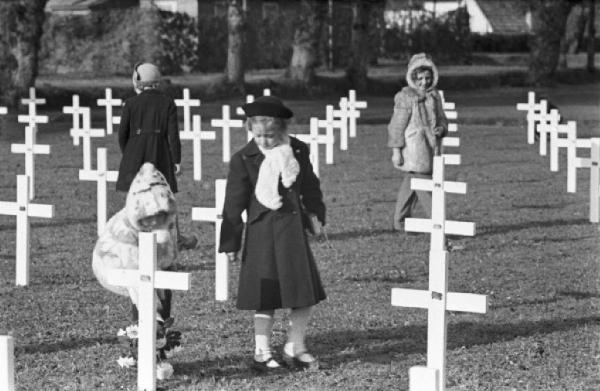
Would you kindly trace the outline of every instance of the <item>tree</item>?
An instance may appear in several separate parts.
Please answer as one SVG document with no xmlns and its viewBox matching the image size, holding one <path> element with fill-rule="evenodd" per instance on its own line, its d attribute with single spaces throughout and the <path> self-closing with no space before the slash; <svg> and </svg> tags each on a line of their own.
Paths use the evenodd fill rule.
<svg viewBox="0 0 600 391">
<path fill-rule="evenodd" d="M 0 32 L 0 81 L 2 88 L 0 92 L 0 99 L 10 106 L 16 106 L 19 98 L 27 91 L 29 87 L 34 86 L 38 71 L 38 55 L 43 24 L 45 19 L 44 9 L 48 0 L 12 0 L 0 2 L 0 26 L 4 28 Z"/>
<path fill-rule="evenodd" d="M 595 54 L 595 0 L 586 0 L 585 2 L 588 13 L 587 38 L 587 64 L 586 68 L 589 73 L 595 73 L 595 66 L 594 62 Z"/>
<path fill-rule="evenodd" d="M 561 40 L 565 32 L 566 20 L 573 3 L 567 0 L 555 0 L 551 1 L 543 0 L 530 0 L 530 4 L 532 8 L 532 35 L 530 43 L 530 59 L 528 73 L 529 82 L 535 85 L 540 85 L 549 82 L 557 69 L 560 52 Z"/>
<path fill-rule="evenodd" d="M 294 39 L 292 49 L 292 55 L 287 72 L 288 78 L 295 84 L 301 85 L 306 88 L 314 83 L 315 75 L 315 68 L 318 63 L 319 44 L 322 30 L 327 10 L 327 0 L 302 0 L 299 21 L 294 33 Z"/>
<path fill-rule="evenodd" d="M 228 5 L 228 50 L 226 76 L 227 83 L 235 90 L 244 93 L 244 76 L 243 53 L 243 47 L 245 23 L 245 12 L 242 8 L 239 0 L 229 0 Z"/>
<path fill-rule="evenodd" d="M 576 53 L 579 46 L 582 41 L 586 24 L 586 16 L 584 8 L 581 4 L 575 4 L 572 8 L 567 18 L 566 23 L 565 33 L 561 41 L 560 54 L 558 68 L 565 69 L 568 67 L 567 60 L 567 54 L 572 54 Z"/>
<path fill-rule="evenodd" d="M 367 69 L 370 59 L 369 34 L 368 36 L 369 21 L 372 7 L 378 1 L 374 0 L 352 0 L 352 16 L 351 46 L 350 55 L 346 71 L 346 76 L 349 81 L 351 86 L 360 91 L 366 90 L 368 81 L 367 76 Z"/>
</svg>

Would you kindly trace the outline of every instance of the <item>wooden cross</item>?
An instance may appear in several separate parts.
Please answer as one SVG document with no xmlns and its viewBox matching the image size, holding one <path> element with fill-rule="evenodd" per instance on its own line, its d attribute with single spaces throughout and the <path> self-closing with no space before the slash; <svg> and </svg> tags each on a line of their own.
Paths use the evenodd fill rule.
<svg viewBox="0 0 600 391">
<path fill-rule="evenodd" d="M 326 144 L 326 145 L 334 143 L 334 138 L 330 135 L 320 135 L 319 132 L 318 122 L 318 118 L 312 117 L 310 120 L 310 134 L 298 134 L 292 135 L 310 146 L 310 160 L 313 167 L 313 170 L 317 177 L 320 177 L 320 173 L 319 166 L 320 168 L 319 155 L 319 144 Z"/>
<path fill-rule="evenodd" d="M 216 140 L 216 131 L 201 131 L 201 115 L 194 115 L 193 118 L 192 131 L 180 131 L 180 140 L 193 140 L 193 179 L 200 182 L 202 178 L 201 159 L 201 140 Z"/>
<path fill-rule="evenodd" d="M 528 103 L 517 103 L 516 110 L 527 111 L 527 140 L 528 144 L 535 144 L 535 117 L 536 113 L 545 112 L 547 111 L 547 102 L 544 100 L 539 103 L 535 103 L 535 92 L 530 91 L 528 94 Z"/>
<path fill-rule="evenodd" d="M 29 91 L 30 97 L 21 99 L 21 103 L 28 106 L 28 115 L 18 115 L 17 119 L 19 123 L 26 123 L 30 126 L 35 126 L 39 123 L 48 123 L 48 116 L 41 116 L 37 115 L 37 104 L 45 104 L 46 100 L 42 98 L 36 98 L 36 91 L 34 87 L 30 87 Z"/>
<path fill-rule="evenodd" d="M 25 174 L 30 178 L 29 183 L 29 194 L 30 200 L 35 198 L 35 154 L 50 154 L 50 145 L 45 145 L 37 144 L 36 141 L 37 128 L 34 126 L 26 126 L 25 137 L 25 144 L 11 144 L 11 153 L 21 153 L 25 154 Z"/>
<path fill-rule="evenodd" d="M 348 110 L 349 107 L 348 102 L 348 98 L 342 97 L 339 103 L 339 110 L 333 110 L 333 116 L 339 118 L 340 130 L 340 150 L 348 150 L 348 119 L 349 121 Z"/>
<path fill-rule="evenodd" d="M 566 133 L 567 137 L 563 138 L 555 137 L 555 139 L 551 141 L 551 171 L 559 171 L 558 170 L 558 162 L 559 148 L 567 148 L 567 192 L 572 193 L 576 193 L 576 179 L 577 181 L 576 171 L 577 167 L 576 162 L 576 154 L 577 148 L 591 148 L 591 144 L 589 139 L 578 139 L 576 136 L 576 121 L 568 121 L 567 125 L 558 125 L 555 133 Z M 550 133 L 552 138 L 554 133 Z M 553 167 L 553 162 L 556 165 Z M 552 158 L 555 158 L 554 162 Z"/>
<path fill-rule="evenodd" d="M 8 111 L 7 107 L 1 106 L 0 107 L 0 115 L 5 115 L 9 112 Z"/>
<path fill-rule="evenodd" d="M 411 182 L 412 189 L 432 192 L 432 219 L 426 219 L 406 218 L 405 223 L 405 231 L 424 232 L 431 232 L 429 263 L 429 287 L 428 291 L 397 288 L 392 289 L 391 302 L 393 306 L 399 306 L 428 309 L 428 334 L 427 367 L 414 369 L 411 373 L 415 378 L 410 380 L 411 386 L 411 391 L 445 390 L 446 368 L 446 344 L 447 326 L 446 311 L 453 311 L 483 313 L 487 312 L 487 297 L 482 295 L 463 293 L 448 292 L 448 253 L 445 248 L 446 234 L 472 236 L 476 233 L 474 223 L 451 221 L 446 220 L 445 193 L 466 193 L 466 183 L 444 181 L 444 157 L 434 156 L 433 180 L 413 178 Z"/>
<path fill-rule="evenodd" d="M 561 118 L 557 109 L 552 109 L 549 114 L 544 116 L 540 118 L 540 122 L 536 124 L 536 129 L 539 135 L 539 152 L 541 156 L 546 156 L 547 150 L 548 134 L 552 139 L 552 133 L 556 132 L 556 128 L 558 125 Z"/>
<path fill-rule="evenodd" d="M 183 99 L 175 99 L 175 104 L 179 107 L 183 107 L 183 114 L 184 124 L 183 131 L 191 131 L 191 125 L 190 121 L 191 117 L 191 107 L 198 107 L 201 105 L 201 101 L 198 99 L 190 99 L 190 93 L 188 88 L 183 88 Z"/>
<path fill-rule="evenodd" d="M 246 96 L 246 104 L 252 103 L 254 100 L 254 96 L 250 94 Z M 245 113 L 242 107 L 237 107 L 236 110 L 236 114 L 241 116 L 245 115 Z"/>
<path fill-rule="evenodd" d="M 367 108 L 367 101 L 357 101 L 356 94 L 356 90 L 349 90 L 348 102 L 349 112 L 349 120 L 350 118 L 349 127 L 349 136 L 353 138 L 356 137 L 356 122 L 357 118 L 360 118 L 360 112 L 356 109 L 363 109 Z"/>
<path fill-rule="evenodd" d="M 269 88 L 265 88 L 264 90 L 263 88 L 263 96 L 270 96 L 271 94 L 271 92 Z"/>
<path fill-rule="evenodd" d="M 148 232 L 140 232 L 139 237 L 138 270 L 112 269 L 107 276 L 107 281 L 110 285 L 137 288 L 137 303 L 139 316 L 138 335 L 138 360 L 137 364 L 138 372 L 137 376 L 138 390 L 151 391 L 156 391 L 156 296 L 155 289 L 190 290 L 190 274 L 177 272 L 157 271 L 157 260 L 156 233 Z"/>
<path fill-rule="evenodd" d="M 15 391 L 15 383 L 14 360 L 14 340 L 12 336 L 2 335 L 0 338 L 0 390 L 9 391 Z"/>
<path fill-rule="evenodd" d="M 84 108 L 79 106 L 79 96 L 75 94 L 72 97 L 72 106 L 63 106 L 63 113 L 68 114 L 72 114 L 73 125 L 70 131 L 71 138 L 73 136 L 73 145 L 78 147 L 79 143 L 79 137 L 75 137 L 72 135 L 76 132 L 80 131 L 80 117 L 82 114 Z"/>
<path fill-rule="evenodd" d="M 192 207 L 191 219 L 195 221 L 211 222 L 215 223 L 215 300 L 220 301 L 224 301 L 228 300 L 228 292 L 229 270 L 227 253 L 218 253 L 218 247 L 220 243 L 220 232 L 223 219 L 222 214 L 225 199 L 226 179 L 217 179 L 215 182 L 215 208 L 205 207 Z"/>
<path fill-rule="evenodd" d="M 83 120 L 83 125 L 81 129 L 71 129 L 71 136 L 74 137 L 79 138 L 79 137 L 83 138 L 83 171 L 91 171 L 91 137 L 105 137 L 105 129 L 91 129 L 91 119 L 90 108 L 85 107 L 81 109 Z"/>
<path fill-rule="evenodd" d="M 590 201 L 589 218 L 590 222 L 596 223 L 600 222 L 600 138 L 590 138 L 590 158 L 575 158 L 575 166 L 578 168 L 590 168 Z"/>
<path fill-rule="evenodd" d="M 30 232 L 30 224 L 29 217 L 54 218 L 54 208 L 52 205 L 36 204 L 30 204 L 28 192 L 29 187 L 28 183 L 29 179 L 26 175 L 17 175 L 17 202 L 0 202 L 0 214 L 5 215 L 12 215 L 16 216 L 16 286 L 26 286 L 29 284 Z"/>
<path fill-rule="evenodd" d="M 112 92 L 111 88 L 106 88 L 105 93 L 105 98 L 96 100 L 99 106 L 105 106 L 106 110 L 106 133 L 109 135 L 113 133 L 113 106 L 119 106 L 123 103 L 121 99 L 112 99 Z"/>
<path fill-rule="evenodd" d="M 455 103 L 446 101 L 445 99 L 445 95 L 443 90 L 438 90 L 439 94 L 441 98 L 442 103 L 442 107 L 444 111 L 452 111 L 456 110 L 455 107 Z"/>
<path fill-rule="evenodd" d="M 334 135 L 334 127 L 341 127 L 341 120 L 334 120 L 333 109 L 333 105 L 326 105 L 326 120 L 318 120 L 318 127 L 325 128 L 327 137 L 332 138 L 335 140 Z M 333 164 L 333 151 L 334 147 L 333 143 L 329 144 L 326 144 L 326 164 Z"/>
<path fill-rule="evenodd" d="M 457 124 L 455 123 L 449 123 L 448 126 L 448 132 L 456 132 L 458 131 L 457 126 Z"/>
<path fill-rule="evenodd" d="M 443 137 L 442 140 L 442 145 L 445 147 L 459 147 L 460 145 L 460 141 L 459 137 Z"/>
<path fill-rule="evenodd" d="M 221 127 L 223 130 L 222 144 L 223 146 L 223 162 L 229 162 L 231 155 L 230 128 L 235 127 L 239 128 L 243 127 L 243 121 L 238 119 L 232 120 L 230 117 L 230 109 L 229 105 L 222 105 L 222 119 L 215 119 L 211 120 L 211 126 L 216 127 Z"/>
<path fill-rule="evenodd" d="M 99 237 L 103 233 L 106 225 L 107 217 L 107 182 L 116 182 L 118 177 L 118 171 L 109 171 L 107 168 L 107 148 L 97 148 L 97 166 L 96 170 L 79 170 L 79 180 L 86 181 L 97 181 L 97 232 Z"/>
</svg>

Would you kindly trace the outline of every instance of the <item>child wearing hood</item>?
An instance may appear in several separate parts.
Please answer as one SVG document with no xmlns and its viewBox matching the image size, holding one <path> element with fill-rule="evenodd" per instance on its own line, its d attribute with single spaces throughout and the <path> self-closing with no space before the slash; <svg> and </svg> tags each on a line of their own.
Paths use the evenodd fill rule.
<svg viewBox="0 0 600 391">
<path fill-rule="evenodd" d="M 409 62 L 406 77 L 408 85 L 395 95 L 394 102 L 394 111 L 388 126 L 388 147 L 392 148 L 392 163 L 395 168 L 404 172 L 403 179 L 398 192 L 394 215 L 393 226 L 394 230 L 401 231 L 405 217 L 410 217 L 417 203 L 421 205 L 429 219 L 431 215 L 431 192 L 412 190 L 410 186 L 411 178 L 421 178 L 432 179 L 433 156 L 441 153 L 441 138 L 447 134 L 448 122 L 443 110 L 441 97 L 436 88 L 438 80 L 438 71 L 430 56 L 424 53 L 414 54 Z"/>
</svg>

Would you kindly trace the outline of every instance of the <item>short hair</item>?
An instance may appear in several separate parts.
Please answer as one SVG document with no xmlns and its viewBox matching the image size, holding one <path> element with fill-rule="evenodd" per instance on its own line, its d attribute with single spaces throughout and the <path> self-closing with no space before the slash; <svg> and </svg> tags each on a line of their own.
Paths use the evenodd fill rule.
<svg viewBox="0 0 600 391">
<path fill-rule="evenodd" d="M 252 126 L 256 124 L 262 124 L 265 128 L 269 129 L 276 128 L 280 132 L 285 132 L 287 129 L 288 120 L 283 118 L 267 116 L 252 116 L 247 118 L 246 123 L 246 127 L 247 131 L 252 131 Z"/>
<path fill-rule="evenodd" d="M 432 77 L 433 77 L 433 71 L 432 67 L 423 65 L 416 68 L 412 71 L 411 78 L 414 80 L 416 80 L 417 74 L 420 73 L 424 72 L 429 71 Z"/>
</svg>

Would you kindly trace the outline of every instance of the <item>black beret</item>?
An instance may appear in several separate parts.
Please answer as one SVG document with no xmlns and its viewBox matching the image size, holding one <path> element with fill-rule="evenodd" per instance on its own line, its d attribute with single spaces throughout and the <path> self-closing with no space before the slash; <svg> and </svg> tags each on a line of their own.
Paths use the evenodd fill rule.
<svg viewBox="0 0 600 391">
<path fill-rule="evenodd" d="M 287 107 L 283 103 L 280 99 L 274 96 L 261 96 L 251 103 L 247 103 L 241 106 L 247 117 L 258 116 L 266 116 L 287 119 L 293 117 L 293 112 Z"/>
</svg>

